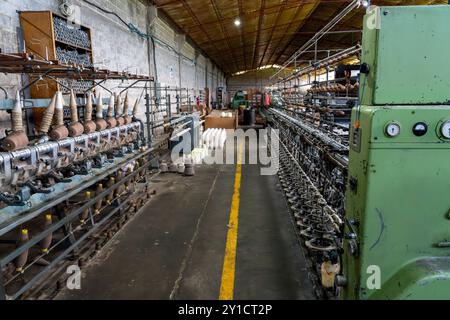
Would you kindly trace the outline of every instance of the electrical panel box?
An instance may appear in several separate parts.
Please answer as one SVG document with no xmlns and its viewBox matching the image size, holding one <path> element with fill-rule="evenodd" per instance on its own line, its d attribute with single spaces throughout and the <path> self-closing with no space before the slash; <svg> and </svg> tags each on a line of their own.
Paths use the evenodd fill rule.
<svg viewBox="0 0 450 320">
<path fill-rule="evenodd" d="M 364 22 L 362 63 L 367 63 L 370 69 L 368 75 L 361 74 L 361 96 L 363 105 L 397 105 L 450 104 L 450 67 L 448 55 L 442 52 L 450 52 L 450 6 L 422 6 L 376 7 L 367 13 Z"/>
</svg>

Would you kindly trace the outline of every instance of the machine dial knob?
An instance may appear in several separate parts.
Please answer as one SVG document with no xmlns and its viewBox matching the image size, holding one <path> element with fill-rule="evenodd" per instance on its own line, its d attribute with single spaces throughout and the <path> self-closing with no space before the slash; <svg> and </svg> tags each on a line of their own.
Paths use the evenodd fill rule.
<svg viewBox="0 0 450 320">
<path fill-rule="evenodd" d="M 389 123 L 386 125 L 385 132 L 388 137 L 396 137 L 400 134 L 401 130 L 400 124 L 396 122 L 391 122 L 393 123 Z"/>
<path fill-rule="evenodd" d="M 446 139 L 450 139 L 450 120 L 448 120 L 443 123 L 441 127 L 441 135 Z"/>
<path fill-rule="evenodd" d="M 426 123 L 422 122 L 418 122 L 420 123 L 416 123 L 413 128 L 413 134 L 416 136 L 420 137 L 424 136 L 427 132 L 428 131 L 428 127 Z"/>
</svg>

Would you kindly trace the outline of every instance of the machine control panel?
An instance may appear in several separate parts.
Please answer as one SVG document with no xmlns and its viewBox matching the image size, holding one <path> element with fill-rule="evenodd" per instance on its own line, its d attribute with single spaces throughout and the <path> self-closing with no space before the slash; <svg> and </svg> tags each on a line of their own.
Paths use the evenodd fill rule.
<svg viewBox="0 0 450 320">
<path fill-rule="evenodd" d="M 373 124 L 373 129 L 370 133 L 371 145 L 375 147 L 380 147 L 385 144 L 402 144 L 403 147 L 412 147 L 416 144 L 422 144 L 426 148 L 430 148 L 435 144 L 434 146 L 444 147 L 444 145 L 450 144 L 450 119 L 448 116 L 448 107 L 444 106 L 427 107 L 421 106 L 412 106 L 408 107 L 402 106 L 397 107 L 389 106 L 390 107 L 376 108 L 369 110 L 374 113 Z M 361 128 L 367 128 L 368 123 L 362 123 Z"/>
</svg>

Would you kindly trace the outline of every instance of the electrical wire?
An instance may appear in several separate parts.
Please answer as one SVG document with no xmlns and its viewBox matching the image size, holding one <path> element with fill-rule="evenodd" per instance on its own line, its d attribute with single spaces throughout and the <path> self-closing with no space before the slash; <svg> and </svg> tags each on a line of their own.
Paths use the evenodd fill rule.
<svg viewBox="0 0 450 320">
<path fill-rule="evenodd" d="M 157 42 L 162 45 L 173 51 L 180 56 L 194 65 L 197 63 L 193 60 L 179 52 L 173 47 L 169 44 L 158 38 L 153 35 L 148 34 L 143 32 L 139 29 L 131 22 L 127 22 L 119 15 L 116 12 L 105 9 L 94 3 L 88 0 L 80 0 L 90 5 L 107 14 L 115 16 L 123 24 L 128 28 L 131 33 L 134 33 L 139 36 L 139 37 L 148 41 L 152 41 L 153 45 Z"/>
</svg>

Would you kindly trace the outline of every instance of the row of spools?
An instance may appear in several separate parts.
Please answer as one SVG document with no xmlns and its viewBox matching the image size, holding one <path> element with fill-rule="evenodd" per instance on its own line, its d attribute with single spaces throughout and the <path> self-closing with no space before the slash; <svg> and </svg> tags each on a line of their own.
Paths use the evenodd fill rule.
<svg viewBox="0 0 450 320">
<path fill-rule="evenodd" d="M 174 162 L 170 163 L 163 161 L 160 164 L 160 172 L 163 173 L 177 173 L 186 176 L 194 176 L 195 174 L 194 163 L 192 159 L 185 159 L 184 161 L 177 163 Z"/>
<path fill-rule="evenodd" d="M 116 199 L 134 190 L 133 186 L 145 175 L 145 170 L 137 176 L 124 183 L 123 185 L 110 192 L 107 196 L 98 200 L 93 206 L 84 210 L 79 216 L 79 220 L 80 225 L 77 227 L 72 226 L 77 230 L 86 225 L 91 214 L 92 220 L 109 206 Z M 110 176 L 107 180 L 107 187 L 109 188 L 137 170 L 142 165 L 136 161 L 132 161 L 121 167 L 115 175 Z M 15 271 L 19 273 L 24 273 L 27 264 L 29 260 L 30 249 L 26 249 L 18 255 L 14 262 Z M 105 191 L 103 183 L 99 183 L 95 190 L 88 191 L 79 194 L 73 198 L 81 201 L 89 202 L 91 198 L 103 193 Z M 41 230 L 45 230 L 53 224 L 53 212 L 59 209 L 56 207 L 45 212 L 43 222 L 38 219 L 36 227 Z M 49 232 L 38 244 L 42 256 L 50 253 L 53 240 L 53 232 Z M 28 228 L 21 228 L 16 246 L 19 247 L 27 242 L 31 239 L 30 233 Z"/>
<path fill-rule="evenodd" d="M 227 134 L 225 129 L 208 129 L 203 133 L 202 138 L 203 148 L 208 150 L 212 150 L 223 149 L 227 138 Z"/>
</svg>

